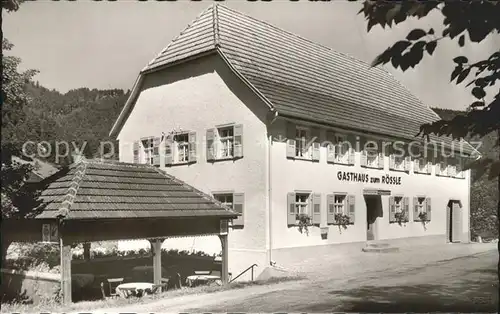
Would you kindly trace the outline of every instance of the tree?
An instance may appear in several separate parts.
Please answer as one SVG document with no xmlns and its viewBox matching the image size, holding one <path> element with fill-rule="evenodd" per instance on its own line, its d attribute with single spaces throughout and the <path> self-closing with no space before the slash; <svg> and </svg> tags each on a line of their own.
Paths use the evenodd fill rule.
<svg viewBox="0 0 500 314">
<path fill-rule="evenodd" d="M 461 48 L 467 39 L 472 43 L 478 43 L 482 41 L 490 34 L 498 34 L 500 30 L 500 1 L 492 1 L 468 0 L 443 2 L 433 1 L 379 1 L 365 0 L 359 14 L 363 13 L 367 21 L 367 27 L 368 33 L 374 25 L 379 25 L 383 28 L 402 23 L 411 17 L 421 19 L 433 11 L 442 12 L 444 29 L 440 35 L 435 34 L 434 29 L 425 30 L 419 28 L 411 30 L 405 39 L 399 40 L 375 58 L 372 64 L 374 66 L 391 62 L 392 66 L 405 71 L 410 68 L 414 68 L 426 55 L 432 56 L 440 41 L 446 39 L 456 41 Z M 456 64 L 449 81 L 461 84 L 469 77 L 473 77 L 466 86 L 472 86 L 471 93 L 476 99 L 469 107 L 466 114 L 456 116 L 449 120 L 439 120 L 432 123 L 422 125 L 417 135 L 427 136 L 431 134 L 451 136 L 456 139 L 468 137 L 483 137 L 493 132 L 498 132 L 498 137 L 495 144 L 498 149 L 500 138 L 500 90 L 490 100 L 486 100 L 488 89 L 495 86 L 500 77 L 500 49 L 486 59 L 470 61 L 466 56 L 455 56 L 452 61 Z M 489 172 L 489 179 L 498 178 L 498 193 L 500 193 L 500 155 L 496 158 L 482 158 L 468 166 L 480 173 Z M 500 196 L 499 198 L 496 219 L 500 218 Z M 500 259 L 497 267 L 500 275 Z"/>
<path fill-rule="evenodd" d="M 26 183 L 26 180 L 33 167 L 28 164 L 21 164 L 13 161 L 11 156 L 21 156 L 22 144 L 27 138 L 28 132 L 24 124 L 26 120 L 26 109 L 30 100 L 26 92 L 26 86 L 37 72 L 33 70 L 19 72 L 18 67 L 21 61 L 19 58 L 2 54 L 2 92 L 1 96 L 2 116 L 2 127 L 1 148 L 2 154 L 1 177 L 2 182 L 1 187 L 2 225 L 9 218 L 20 218 L 28 216 L 36 208 L 38 192 Z M 10 11 L 17 10 L 19 1 L 2 1 L 2 7 Z M 2 260 L 10 243 L 7 235 L 2 233 Z M 12 49 L 13 45 L 3 38 L 1 47 L 4 52 Z"/>
</svg>

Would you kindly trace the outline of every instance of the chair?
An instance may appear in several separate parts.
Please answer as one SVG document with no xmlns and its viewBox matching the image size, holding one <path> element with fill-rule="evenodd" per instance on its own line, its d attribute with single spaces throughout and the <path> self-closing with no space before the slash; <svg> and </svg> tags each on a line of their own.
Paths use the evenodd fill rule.
<svg viewBox="0 0 500 314">
<path fill-rule="evenodd" d="M 116 287 L 122 283 L 123 283 L 124 279 L 125 278 L 109 278 L 107 279 L 109 290 L 109 296 L 112 297 L 118 297 L 119 295 L 116 291 Z M 103 283 L 101 283 L 101 289 L 104 297 L 105 297 L 104 292 Z"/>
</svg>

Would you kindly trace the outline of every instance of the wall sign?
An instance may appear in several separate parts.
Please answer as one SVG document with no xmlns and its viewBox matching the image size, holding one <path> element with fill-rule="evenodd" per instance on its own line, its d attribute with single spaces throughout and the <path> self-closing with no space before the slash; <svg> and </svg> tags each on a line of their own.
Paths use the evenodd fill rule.
<svg viewBox="0 0 500 314">
<path fill-rule="evenodd" d="M 57 223 L 52 223 L 50 224 L 42 224 L 42 242 L 51 243 L 58 243 L 59 239 L 58 231 L 58 227 Z"/>
<path fill-rule="evenodd" d="M 370 177 L 368 174 L 352 172 L 338 171 L 337 176 L 338 180 L 342 181 L 353 182 L 375 183 L 379 183 L 391 185 L 401 185 L 401 177 L 397 176 L 383 175 L 379 177 Z"/>
</svg>

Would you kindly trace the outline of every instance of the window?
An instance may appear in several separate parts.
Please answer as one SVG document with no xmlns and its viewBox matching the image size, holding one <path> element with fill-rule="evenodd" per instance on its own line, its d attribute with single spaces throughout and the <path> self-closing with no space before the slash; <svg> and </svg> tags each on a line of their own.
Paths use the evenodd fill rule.
<svg viewBox="0 0 500 314">
<path fill-rule="evenodd" d="M 231 208 L 233 208 L 233 194 L 218 194 L 214 195 L 214 198 L 220 202 L 225 206 Z"/>
<path fill-rule="evenodd" d="M 365 145 L 366 161 L 366 165 L 369 167 L 378 168 L 379 164 L 379 151 L 377 143 L 373 142 L 374 141 L 370 141 Z"/>
<path fill-rule="evenodd" d="M 403 208 L 402 203 L 402 199 L 404 198 L 400 197 L 394 197 L 394 204 L 395 212 L 397 213 L 401 213 Z"/>
<path fill-rule="evenodd" d="M 151 138 L 147 138 L 142 140 L 142 143 L 144 151 L 144 162 L 147 164 L 151 164 L 151 166 L 154 162 L 154 160 L 153 158 L 155 154 L 154 143 L 152 136 Z"/>
<path fill-rule="evenodd" d="M 234 136 L 233 138 L 234 132 L 233 127 L 228 127 L 226 128 L 222 128 L 218 130 L 219 136 L 219 141 L 221 149 L 219 152 L 220 154 L 220 158 L 229 158 L 234 156 Z"/>
<path fill-rule="evenodd" d="M 244 220 L 243 214 L 244 214 L 243 210 L 244 202 L 244 193 L 215 193 L 214 196 L 215 199 L 220 202 L 227 207 L 240 214 L 242 214 L 237 218 L 232 220 L 232 226 L 234 227 L 239 226 L 243 226 Z"/>
<path fill-rule="evenodd" d="M 188 162 L 189 160 L 189 134 L 187 133 L 183 133 L 181 134 L 175 134 L 174 139 L 176 152 L 175 154 L 176 158 L 175 162 L 181 163 L 184 162 Z"/>
<path fill-rule="evenodd" d="M 206 136 L 207 146 L 207 160 L 211 161 L 237 158 L 243 157 L 243 128 L 241 124 L 237 125 L 225 126 L 207 130 Z"/>
<path fill-rule="evenodd" d="M 302 193 L 297 193 L 295 199 L 295 203 L 296 213 L 299 214 L 304 214 L 309 215 L 309 198 L 310 194 Z"/>
<path fill-rule="evenodd" d="M 405 168 L 405 160 L 404 155 L 399 152 L 396 152 L 394 156 L 394 169 L 397 170 L 404 170 Z"/>
<path fill-rule="evenodd" d="M 458 160 L 455 158 L 449 158 L 448 161 L 448 175 L 452 177 L 456 177 L 457 175 L 457 170 Z"/>
<path fill-rule="evenodd" d="M 425 212 L 426 208 L 425 207 L 425 197 L 418 197 L 417 200 L 416 208 L 416 212 L 419 213 Z"/>
<path fill-rule="evenodd" d="M 296 134 L 295 138 L 296 142 L 296 151 L 295 153 L 296 157 L 310 158 L 311 154 L 310 153 L 310 147 L 308 146 L 308 142 L 310 138 L 310 133 L 309 129 L 302 127 L 297 127 L 296 130 Z"/>
<path fill-rule="evenodd" d="M 424 173 L 426 173 L 428 171 L 427 168 L 427 160 L 426 158 L 422 156 L 423 157 L 418 158 L 418 165 L 417 172 Z"/>
<path fill-rule="evenodd" d="M 335 135 L 335 144 L 336 142 L 335 149 L 335 162 L 340 163 L 346 164 L 348 163 L 349 151 L 349 142 L 346 141 L 345 136 L 341 135 Z"/>
<path fill-rule="evenodd" d="M 448 171 L 447 160 L 443 157 L 442 156 L 439 160 L 438 165 L 437 163 L 438 169 L 437 174 L 443 176 L 444 176 L 448 175 Z"/>
<path fill-rule="evenodd" d="M 345 205 L 346 195 L 334 195 L 334 213 L 332 214 L 339 214 L 337 213 L 345 214 Z"/>
<path fill-rule="evenodd" d="M 414 207 L 413 220 L 416 221 L 430 221 L 431 219 L 431 199 L 427 197 L 423 196 L 417 196 L 419 197 L 414 197 L 413 205 Z"/>
</svg>

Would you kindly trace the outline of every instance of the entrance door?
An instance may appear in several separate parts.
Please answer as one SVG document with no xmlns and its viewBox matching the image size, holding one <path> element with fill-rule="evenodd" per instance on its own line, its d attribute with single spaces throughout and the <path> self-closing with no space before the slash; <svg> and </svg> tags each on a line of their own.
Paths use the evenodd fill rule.
<svg viewBox="0 0 500 314">
<path fill-rule="evenodd" d="M 447 207 L 447 238 L 449 242 L 461 242 L 462 230 L 462 209 L 459 201 L 455 200 L 450 200 Z"/>
<path fill-rule="evenodd" d="M 373 240 L 377 240 L 378 238 L 376 227 L 376 222 L 378 217 L 382 217 L 382 205 L 380 196 L 372 195 L 365 195 L 365 201 L 367 210 L 366 214 L 367 214 L 367 241 Z"/>
</svg>

